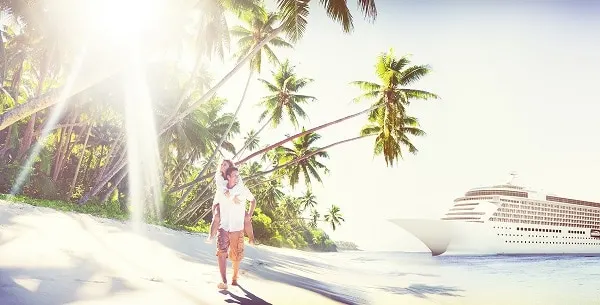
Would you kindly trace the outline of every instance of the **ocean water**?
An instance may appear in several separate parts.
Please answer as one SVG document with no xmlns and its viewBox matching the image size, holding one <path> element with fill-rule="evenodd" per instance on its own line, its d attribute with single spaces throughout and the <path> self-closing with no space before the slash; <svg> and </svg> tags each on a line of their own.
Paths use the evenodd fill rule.
<svg viewBox="0 0 600 305">
<path fill-rule="evenodd" d="M 539 304 L 549 305 L 570 304 L 600 304 L 600 256 L 498 256 L 444 256 L 432 257 L 430 253 L 384 252 L 363 252 L 359 251 L 315 255 L 332 267 L 323 271 L 323 277 L 331 279 L 331 289 L 340 302 L 350 304 Z"/>
</svg>

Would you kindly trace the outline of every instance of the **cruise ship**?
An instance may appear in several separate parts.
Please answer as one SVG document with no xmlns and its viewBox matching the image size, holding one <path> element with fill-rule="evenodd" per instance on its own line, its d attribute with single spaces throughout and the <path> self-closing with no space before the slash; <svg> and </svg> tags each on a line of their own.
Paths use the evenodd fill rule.
<svg viewBox="0 0 600 305">
<path fill-rule="evenodd" d="M 542 254 L 582 254 L 595 255 L 600 254 L 600 203 L 574 199 L 541 193 L 513 184 L 512 180 L 506 184 L 469 189 L 463 197 L 456 198 L 447 213 L 440 219 L 392 219 L 391 221 L 420 239 L 429 249 L 433 256 L 442 255 Z"/>
</svg>

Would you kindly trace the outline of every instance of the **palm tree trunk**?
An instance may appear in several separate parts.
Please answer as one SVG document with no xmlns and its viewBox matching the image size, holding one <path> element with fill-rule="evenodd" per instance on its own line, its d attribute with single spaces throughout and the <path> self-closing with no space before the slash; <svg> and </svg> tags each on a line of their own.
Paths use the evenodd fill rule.
<svg viewBox="0 0 600 305">
<path fill-rule="evenodd" d="M 268 121 L 254 134 L 245 142 L 243 147 L 242 148 L 232 159 L 233 160 L 242 155 L 243 152 L 253 139 L 257 137 L 272 120 L 273 119 L 275 114 L 272 114 Z"/>
<path fill-rule="evenodd" d="M 91 134 L 91 131 L 93 124 L 90 122 L 89 126 L 88 126 L 85 139 L 83 145 L 80 157 L 77 164 L 72 182 L 70 186 L 68 199 L 72 197 L 77 180 L 80 168 L 85 155 L 86 150 L 88 141 Z"/>
<path fill-rule="evenodd" d="M 40 111 L 56 104 L 61 100 L 65 100 L 87 89 L 119 72 L 122 68 L 125 57 L 122 56 L 123 50 L 119 47 L 113 48 L 109 47 L 109 49 L 87 49 L 86 51 L 80 50 L 81 54 L 85 53 L 85 56 L 77 56 L 72 64 L 73 69 L 67 75 L 78 75 L 69 86 L 55 89 L 40 96 L 37 95 L 33 98 L 0 115 L 0 131 L 7 127 Z M 82 73 L 78 72 L 85 71 Z"/>
<path fill-rule="evenodd" d="M 258 151 L 239 161 L 235 162 L 235 165 L 240 165 L 257 156 L 280 146 L 292 140 L 305 135 L 316 131 L 336 124 L 363 114 L 383 106 L 384 105 L 374 105 L 374 106 L 351 115 L 329 122 L 291 136 Z M 215 174 L 216 173 L 212 172 L 200 177 L 200 176 L 191 182 L 185 184 L 172 189 L 168 192 L 171 193 L 176 192 L 194 185 L 199 181 L 201 181 Z"/>
<path fill-rule="evenodd" d="M 283 24 L 275 29 L 266 37 L 262 41 L 255 45 L 253 49 L 242 59 L 234 66 L 232 70 L 225 75 L 217 84 L 210 89 L 201 97 L 193 103 L 185 110 L 164 126 L 161 131 L 160 134 L 164 133 L 178 122 L 194 111 L 197 106 L 209 100 L 212 96 L 216 94 L 217 90 L 219 89 L 252 58 L 260 51 L 262 47 L 278 36 L 283 30 Z"/>
<path fill-rule="evenodd" d="M 6 62 L 7 64 L 6 55 L 6 51 L 4 43 L 3 37 L 0 33 L 0 87 L 4 87 L 4 81 L 6 73 Z"/>
<path fill-rule="evenodd" d="M 182 159 L 182 164 L 178 167 L 175 167 L 174 170 L 174 174 L 171 179 L 171 182 L 167 188 L 167 189 L 173 186 L 182 174 L 187 166 L 188 165 L 189 165 L 194 156 L 190 155 L 186 162 L 185 161 L 184 163 Z"/>
<path fill-rule="evenodd" d="M 53 177 L 53 181 L 58 181 L 58 178 L 63 168 L 64 161 L 70 153 L 70 149 L 72 148 L 71 141 L 74 126 L 71 124 L 71 126 L 67 128 L 67 132 L 65 138 L 65 143 L 62 150 L 59 151 L 57 155 L 57 160 Z M 68 123 L 73 123 L 77 118 L 76 114 L 74 114 L 71 119 L 72 120 Z"/>
<path fill-rule="evenodd" d="M 270 170 L 262 172 L 246 178 L 246 179 L 250 179 L 274 172 L 275 171 L 298 163 L 299 162 L 309 158 L 332 147 L 345 143 L 376 135 L 375 133 L 370 135 L 360 136 L 351 138 L 336 142 L 321 148 L 310 153 L 306 155 L 291 161 L 282 165 L 277 166 Z"/>
<path fill-rule="evenodd" d="M 256 156 L 262 154 L 280 146 L 288 142 L 297 138 L 314 132 L 319 130 L 336 124 L 363 114 L 383 106 L 384 105 L 376 105 L 369 108 L 348 116 L 329 122 L 307 130 L 294 135 L 278 142 L 260 150 L 237 162 L 235 164 L 242 164 Z"/>
<path fill-rule="evenodd" d="M 184 85 L 184 89 L 178 100 L 177 104 L 172 114 L 167 120 L 168 121 L 174 119 L 182 105 L 186 97 L 191 93 L 192 89 L 193 89 L 191 85 L 193 80 L 198 72 L 200 65 L 201 62 L 199 56 L 196 56 L 196 57 L 193 69 L 192 68 L 192 73 L 186 84 Z"/>
<path fill-rule="evenodd" d="M 112 163 L 115 156 L 119 151 L 121 148 L 122 143 L 123 145 L 124 136 L 122 132 L 116 140 L 115 138 L 115 140 L 111 146 L 107 161 L 105 162 L 105 166 L 101 168 L 95 181 L 99 181 L 104 174 L 107 169 Z M 98 159 L 101 160 L 102 158 Z"/>
<path fill-rule="evenodd" d="M 222 136 L 217 146 L 213 152 L 207 163 L 198 175 L 197 177 L 202 176 L 211 165 L 217 153 L 220 149 L 222 144 L 227 137 L 230 131 L 231 127 L 232 127 L 244 101 L 253 73 L 252 68 L 250 70 L 244 90 L 239 103 L 231 121 L 228 126 L 225 132 Z M 193 188 L 188 188 L 179 200 L 176 205 L 178 206 L 182 204 L 190 193 Z"/>
<path fill-rule="evenodd" d="M 184 111 L 164 126 L 159 133 L 160 136 L 182 119 L 194 111 L 197 106 L 209 100 L 234 74 L 252 58 L 256 55 L 261 48 L 281 33 L 284 29 L 283 25 L 281 25 L 275 29 L 259 43 L 255 45 L 251 52 L 246 55 L 243 59 L 239 61 L 233 69 L 228 73 L 214 86 L 205 93 L 200 99 L 193 103 Z M 124 161 L 120 166 L 109 173 L 103 181 L 102 181 L 88 193 L 81 198 L 80 203 L 81 204 L 85 203 L 90 197 L 95 195 L 109 180 L 111 178 L 127 164 Z M 7 119 L 4 114 L 0 118 L 0 131 L 4 128 L 5 121 L 14 120 L 15 115 L 8 116 Z M 196 183 L 195 179 L 192 184 Z"/>
<path fill-rule="evenodd" d="M 128 171 L 122 171 L 121 173 L 114 182 L 104 195 L 102 197 L 100 201 L 100 202 L 104 203 L 107 202 L 110 196 L 115 190 L 122 181 L 127 175 Z"/>
<path fill-rule="evenodd" d="M 31 146 L 33 138 L 37 116 L 37 111 L 31 115 L 31 116 L 24 133 L 19 150 L 17 159 L 22 159 L 25 154 Z M 39 78 L 35 95 L 38 98 L 42 93 L 44 85 L 44 82 L 49 71 L 49 62 L 51 57 L 54 52 L 54 45 L 51 50 L 45 50 L 43 55 L 42 60 L 40 67 L 40 78 Z"/>
<path fill-rule="evenodd" d="M 97 195 L 104 186 L 108 184 L 108 183 L 120 170 L 124 168 L 127 163 L 127 158 L 122 158 L 120 163 L 116 164 L 110 172 L 106 175 L 104 177 L 100 176 L 99 182 L 95 183 L 91 190 L 90 190 L 77 202 L 81 205 L 85 204 L 92 197 Z"/>
</svg>

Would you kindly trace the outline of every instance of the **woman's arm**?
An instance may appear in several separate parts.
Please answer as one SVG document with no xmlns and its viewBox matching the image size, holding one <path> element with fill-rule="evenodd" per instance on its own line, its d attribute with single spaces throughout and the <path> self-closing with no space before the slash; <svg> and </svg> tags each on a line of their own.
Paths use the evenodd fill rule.
<svg viewBox="0 0 600 305">
<path fill-rule="evenodd" d="M 238 178 L 238 183 L 232 188 L 229 190 L 231 195 L 236 196 L 240 194 L 245 187 L 244 183 L 241 177 Z"/>
<path fill-rule="evenodd" d="M 215 179 L 214 179 L 217 189 L 217 191 L 226 192 L 227 190 L 227 180 L 224 179 L 220 171 L 217 171 L 215 174 Z"/>
</svg>

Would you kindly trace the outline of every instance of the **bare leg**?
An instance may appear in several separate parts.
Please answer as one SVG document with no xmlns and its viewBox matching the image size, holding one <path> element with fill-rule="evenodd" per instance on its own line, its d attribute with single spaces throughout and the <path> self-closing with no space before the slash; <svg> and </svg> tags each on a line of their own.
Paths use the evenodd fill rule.
<svg viewBox="0 0 600 305">
<path fill-rule="evenodd" d="M 215 237 L 220 226 L 220 209 L 218 204 L 214 206 L 213 205 L 212 211 L 213 209 L 213 215 L 210 228 L 209 230 L 209 234 L 206 241 L 210 244 Z"/>
<path fill-rule="evenodd" d="M 218 257 L 218 264 L 220 273 L 222 278 L 222 282 L 225 283 L 227 283 L 226 272 L 227 261 L 227 257 L 224 255 Z"/>
<path fill-rule="evenodd" d="M 238 275 L 241 261 L 237 260 L 239 261 L 232 261 L 233 271 L 232 281 L 232 285 L 236 286 L 238 285 L 237 281 L 238 279 Z"/>
<path fill-rule="evenodd" d="M 245 220 L 244 223 L 244 230 L 249 239 L 249 244 L 250 244 L 254 245 L 255 243 L 253 230 L 252 221 L 250 220 Z"/>
<path fill-rule="evenodd" d="M 218 264 L 219 270 L 221 277 L 221 283 L 217 284 L 219 289 L 227 289 L 227 279 L 226 275 L 227 259 L 228 255 L 227 250 L 229 246 L 229 240 L 228 233 L 221 229 L 222 230 L 218 230 L 217 240 L 216 245 L 217 243 L 217 250 Z"/>
</svg>

